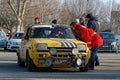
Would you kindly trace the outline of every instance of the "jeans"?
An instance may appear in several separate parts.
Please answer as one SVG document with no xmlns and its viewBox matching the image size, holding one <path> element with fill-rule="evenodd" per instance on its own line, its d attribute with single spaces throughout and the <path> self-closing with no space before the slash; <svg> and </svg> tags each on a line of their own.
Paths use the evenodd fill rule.
<svg viewBox="0 0 120 80">
<path fill-rule="evenodd" d="M 96 54 L 95 57 L 95 65 L 99 65 L 99 61 L 98 54 Z"/>
<path fill-rule="evenodd" d="M 99 46 L 95 47 L 90 50 L 92 51 L 89 63 L 89 68 L 94 70 L 95 60 L 97 62 L 98 61 L 99 62 L 97 54 L 99 49 Z"/>
</svg>

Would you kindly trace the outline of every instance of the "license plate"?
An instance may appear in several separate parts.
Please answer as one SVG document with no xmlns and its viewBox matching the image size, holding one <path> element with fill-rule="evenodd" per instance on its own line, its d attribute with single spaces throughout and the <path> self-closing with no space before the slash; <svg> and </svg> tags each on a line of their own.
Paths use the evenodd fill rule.
<svg viewBox="0 0 120 80">
<path fill-rule="evenodd" d="M 71 63 L 71 60 L 69 59 L 56 59 L 52 62 L 55 64 L 60 64 L 63 63 L 61 64 Z"/>
</svg>

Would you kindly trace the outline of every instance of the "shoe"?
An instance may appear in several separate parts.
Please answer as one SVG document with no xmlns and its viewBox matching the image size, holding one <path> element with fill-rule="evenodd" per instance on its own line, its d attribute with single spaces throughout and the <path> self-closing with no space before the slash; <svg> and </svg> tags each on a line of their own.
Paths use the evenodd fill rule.
<svg viewBox="0 0 120 80">
<path fill-rule="evenodd" d="M 95 63 L 95 66 L 99 66 L 100 64 L 99 63 Z"/>
<path fill-rule="evenodd" d="M 94 68 L 90 68 L 89 66 L 89 70 L 94 70 Z"/>
</svg>

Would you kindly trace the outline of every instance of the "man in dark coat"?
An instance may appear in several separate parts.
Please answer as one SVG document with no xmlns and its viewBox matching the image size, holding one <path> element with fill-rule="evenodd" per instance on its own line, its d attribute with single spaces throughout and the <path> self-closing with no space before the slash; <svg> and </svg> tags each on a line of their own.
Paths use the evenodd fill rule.
<svg viewBox="0 0 120 80">
<path fill-rule="evenodd" d="M 86 16 L 87 21 L 88 19 L 87 28 L 90 28 L 94 30 L 94 31 L 99 33 L 99 26 L 97 17 L 94 17 L 91 13 Z"/>
<path fill-rule="evenodd" d="M 90 12 L 88 15 L 87 13 L 86 19 L 88 20 L 87 27 L 88 28 L 92 29 L 96 32 L 99 33 L 99 26 L 97 17 L 94 17 Z M 97 53 L 95 59 L 95 64 L 96 66 L 100 65 Z"/>
</svg>

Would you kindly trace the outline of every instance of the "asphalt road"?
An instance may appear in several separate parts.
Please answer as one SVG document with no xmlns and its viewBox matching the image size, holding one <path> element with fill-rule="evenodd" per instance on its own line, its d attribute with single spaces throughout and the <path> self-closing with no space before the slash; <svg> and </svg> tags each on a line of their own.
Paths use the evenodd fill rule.
<svg viewBox="0 0 120 80">
<path fill-rule="evenodd" d="M 90 70 L 87 72 L 78 72 L 78 70 L 74 69 L 54 69 L 50 71 L 45 71 L 39 72 L 41 71 L 33 72 L 28 72 L 26 68 L 24 67 L 18 67 L 17 64 L 17 57 L 15 53 L 16 52 L 7 52 L 7 51 L 5 52 L 1 50 L 0 51 L 0 79 L 3 80 L 9 80 L 7 79 L 12 80 L 94 80 L 92 79 L 98 80 L 96 79 L 103 80 L 120 80 L 120 53 L 116 54 L 117 53 L 99 53 L 100 62 L 100 66 L 96 66 L 95 69 L 96 70 Z"/>
</svg>

